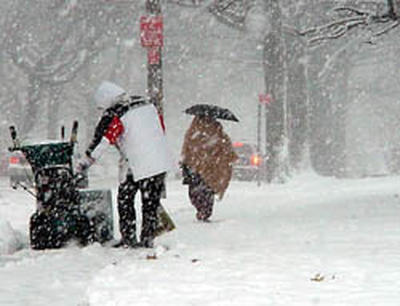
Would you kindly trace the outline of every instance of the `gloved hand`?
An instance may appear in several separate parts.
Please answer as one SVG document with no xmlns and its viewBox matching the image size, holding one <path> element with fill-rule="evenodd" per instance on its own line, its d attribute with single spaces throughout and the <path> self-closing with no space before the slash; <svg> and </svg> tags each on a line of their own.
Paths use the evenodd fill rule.
<svg viewBox="0 0 400 306">
<path fill-rule="evenodd" d="M 75 168 L 75 173 L 80 173 L 85 171 L 93 164 L 95 160 L 87 155 L 83 155 L 85 156 L 78 160 L 78 161 Z"/>
</svg>

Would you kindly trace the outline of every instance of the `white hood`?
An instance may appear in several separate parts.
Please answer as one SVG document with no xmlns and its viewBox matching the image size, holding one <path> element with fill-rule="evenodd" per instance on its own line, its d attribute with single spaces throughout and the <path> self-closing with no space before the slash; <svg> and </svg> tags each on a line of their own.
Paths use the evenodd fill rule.
<svg viewBox="0 0 400 306">
<path fill-rule="evenodd" d="M 125 93 L 125 90 L 113 83 L 108 81 L 103 81 L 95 93 L 94 97 L 97 107 L 102 108 L 107 108 L 115 101 L 117 97 Z"/>
</svg>

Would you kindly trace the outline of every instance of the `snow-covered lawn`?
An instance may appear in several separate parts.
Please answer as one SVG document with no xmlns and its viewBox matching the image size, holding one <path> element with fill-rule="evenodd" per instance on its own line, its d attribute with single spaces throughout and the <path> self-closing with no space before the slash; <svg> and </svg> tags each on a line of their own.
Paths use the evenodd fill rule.
<svg viewBox="0 0 400 306">
<path fill-rule="evenodd" d="M 398 177 L 387 177 L 356 180 L 339 180 L 309 174 L 299 176 L 284 185 L 262 185 L 246 182 L 232 182 L 224 200 L 216 203 L 213 222 L 205 224 L 195 221 L 194 210 L 189 204 L 185 187 L 178 181 L 168 181 L 168 198 L 163 202 L 176 223 L 178 229 L 157 239 L 154 250 L 137 250 L 115 249 L 94 245 L 84 248 L 73 246 L 60 250 L 44 251 L 33 251 L 28 248 L 27 222 L 34 207 L 34 200 L 22 190 L 16 191 L 9 189 L 6 181 L 0 181 L 0 305 L 69 305 L 73 306 L 94 305 L 98 306 L 117 305 L 185 305 L 235 305 L 239 306 L 256 305 L 380 305 L 399 305 L 400 261 L 400 181 Z M 115 197 L 116 182 L 112 180 L 98 184 L 112 189 Z"/>
</svg>

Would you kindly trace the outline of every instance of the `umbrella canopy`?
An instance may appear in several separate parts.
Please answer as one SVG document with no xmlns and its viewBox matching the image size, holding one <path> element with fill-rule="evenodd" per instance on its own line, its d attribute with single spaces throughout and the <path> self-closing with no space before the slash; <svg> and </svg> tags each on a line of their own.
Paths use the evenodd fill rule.
<svg viewBox="0 0 400 306">
<path fill-rule="evenodd" d="M 185 113 L 192 115 L 199 116 L 205 116 L 210 117 L 214 119 L 228 120 L 232 121 L 239 122 L 238 118 L 228 109 L 220 107 L 216 105 L 206 104 L 197 104 L 193 106 L 192 106 L 185 110 Z"/>
</svg>

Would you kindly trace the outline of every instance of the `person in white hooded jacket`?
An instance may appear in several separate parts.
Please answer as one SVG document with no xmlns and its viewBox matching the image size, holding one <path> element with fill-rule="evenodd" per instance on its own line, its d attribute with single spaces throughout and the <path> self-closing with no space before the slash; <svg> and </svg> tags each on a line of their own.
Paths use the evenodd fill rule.
<svg viewBox="0 0 400 306">
<path fill-rule="evenodd" d="M 94 136 L 83 157 L 78 163 L 77 171 L 83 171 L 90 167 L 101 155 L 105 147 L 109 145 L 115 146 L 120 153 L 119 170 L 118 207 L 121 241 L 115 246 L 138 247 L 153 247 L 154 233 L 157 226 L 157 211 L 163 191 L 166 172 L 172 169 L 173 164 L 164 133 L 164 125 L 162 116 L 158 114 L 154 105 L 146 101 L 145 97 L 137 96 L 129 96 L 124 89 L 113 83 L 104 80 L 97 90 L 94 97 L 97 107 L 104 111 L 95 129 Z M 137 240 L 136 229 L 136 215 L 134 199 L 139 189 L 141 193 L 142 205 L 142 221 L 140 241 Z"/>
</svg>

